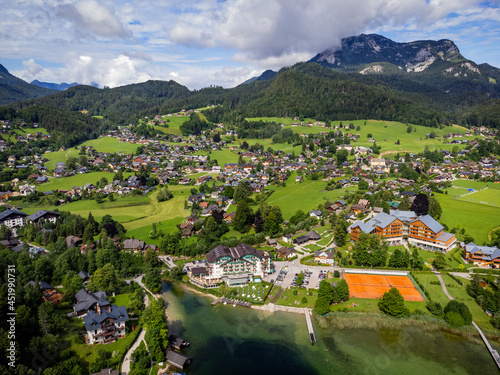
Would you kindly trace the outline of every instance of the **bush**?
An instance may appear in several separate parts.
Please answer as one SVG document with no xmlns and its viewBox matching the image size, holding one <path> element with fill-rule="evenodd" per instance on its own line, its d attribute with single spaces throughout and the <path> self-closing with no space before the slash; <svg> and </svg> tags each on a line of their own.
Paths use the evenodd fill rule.
<svg viewBox="0 0 500 375">
<path fill-rule="evenodd" d="M 432 315 L 440 316 L 443 315 L 443 309 L 440 303 L 433 301 L 428 301 L 426 306 L 429 311 L 430 311 Z"/>
<path fill-rule="evenodd" d="M 498 329 L 500 329 L 500 315 L 497 313 L 492 317 L 490 321 L 493 326 Z"/>
<path fill-rule="evenodd" d="M 297 296 L 298 295 L 298 291 L 296 290 L 297 289 L 293 290 L 293 295 Z"/>
<path fill-rule="evenodd" d="M 339 278 L 340 276 L 340 272 L 337 270 L 334 271 L 334 276 L 335 278 Z"/>
<path fill-rule="evenodd" d="M 453 311 L 448 311 L 445 315 L 445 321 L 449 323 L 451 325 L 455 327 L 459 327 L 464 325 L 464 320 L 461 315 L 457 312 Z"/>
<path fill-rule="evenodd" d="M 458 302 L 454 300 L 451 300 L 446 306 L 444 309 L 445 316 L 445 320 L 446 320 L 446 316 L 448 312 L 454 312 L 460 315 L 463 321 L 463 324 L 468 325 L 472 323 L 472 315 L 469 310 L 469 309 L 464 303 Z"/>
<path fill-rule="evenodd" d="M 381 300 L 379 301 L 378 305 L 381 311 L 387 314 L 395 317 L 399 317 L 408 316 L 410 313 L 404 304 L 404 298 L 401 294 L 398 289 L 393 287 L 389 291 L 384 293 Z"/>
<path fill-rule="evenodd" d="M 308 301 L 306 297 L 303 297 L 301 301 L 302 304 L 306 304 Z"/>
</svg>

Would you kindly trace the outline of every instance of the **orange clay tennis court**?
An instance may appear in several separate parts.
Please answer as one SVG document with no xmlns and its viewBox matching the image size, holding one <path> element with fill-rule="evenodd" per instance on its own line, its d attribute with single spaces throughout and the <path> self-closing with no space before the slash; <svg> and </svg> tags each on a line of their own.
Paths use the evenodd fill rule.
<svg viewBox="0 0 500 375">
<path fill-rule="evenodd" d="M 396 287 L 400 292 L 406 301 L 424 301 L 424 299 L 407 276 L 367 275 L 369 274 L 343 274 L 348 284 L 350 292 L 350 297 L 357 298 L 364 298 L 377 299 L 381 297 L 385 292 L 389 291 L 392 287 Z"/>
</svg>

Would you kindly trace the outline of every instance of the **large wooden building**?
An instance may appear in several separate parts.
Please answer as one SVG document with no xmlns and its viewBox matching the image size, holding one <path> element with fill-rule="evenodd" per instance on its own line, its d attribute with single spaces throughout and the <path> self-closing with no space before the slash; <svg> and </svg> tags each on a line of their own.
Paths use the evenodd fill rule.
<svg viewBox="0 0 500 375">
<path fill-rule="evenodd" d="M 389 242 L 392 246 L 401 243 L 403 236 L 403 222 L 397 218 L 388 214 L 381 212 L 367 222 L 356 221 L 355 223 L 350 226 L 351 240 L 353 242 L 358 242 L 360 233 L 375 234 Z"/>
<path fill-rule="evenodd" d="M 425 215 L 417 218 L 410 223 L 409 226 L 408 242 L 412 244 L 428 250 L 445 252 L 445 253 L 454 247 L 456 243 L 456 239 L 454 234 L 443 231 L 444 227 L 429 215 Z"/>
<path fill-rule="evenodd" d="M 465 245 L 464 252 L 464 258 L 472 261 L 476 264 L 485 265 L 489 265 L 499 267 L 500 265 L 500 250 L 495 246 L 491 247 L 485 246 L 479 246 L 472 242 Z"/>
</svg>

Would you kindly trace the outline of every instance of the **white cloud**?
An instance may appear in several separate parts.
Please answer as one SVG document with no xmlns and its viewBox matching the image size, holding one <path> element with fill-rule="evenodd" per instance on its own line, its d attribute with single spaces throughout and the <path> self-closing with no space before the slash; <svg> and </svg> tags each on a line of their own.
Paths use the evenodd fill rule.
<svg viewBox="0 0 500 375">
<path fill-rule="evenodd" d="M 72 4 L 64 4 L 57 7 L 56 12 L 58 16 L 74 24 L 76 31 L 83 34 L 87 31 L 95 35 L 110 38 L 116 37 L 121 38 L 128 38 L 132 35 L 129 31 L 125 30 L 119 19 L 116 16 L 113 11 L 102 5 L 95 0 L 82 0 Z"/>
<path fill-rule="evenodd" d="M 43 71 L 43 67 L 39 64 L 37 64 L 33 58 L 31 58 L 28 60 L 22 61 L 23 66 L 27 69 L 28 73 L 32 75 L 33 76 L 35 76 L 42 71 Z"/>
</svg>

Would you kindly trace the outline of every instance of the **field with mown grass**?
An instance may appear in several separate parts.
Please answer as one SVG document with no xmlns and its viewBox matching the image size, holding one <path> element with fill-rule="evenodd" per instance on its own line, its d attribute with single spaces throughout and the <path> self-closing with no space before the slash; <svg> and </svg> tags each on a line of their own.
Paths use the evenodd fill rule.
<svg viewBox="0 0 500 375">
<path fill-rule="evenodd" d="M 275 304 L 279 305 L 302 308 L 306 307 L 313 308 L 316 301 L 317 297 L 318 290 L 314 289 L 310 289 L 295 287 L 287 288 Z M 302 304 L 302 299 L 306 296 L 307 302 Z M 293 291 L 296 290 L 298 294 L 294 296 Z M 309 293 L 314 294 L 309 296 Z"/>
<path fill-rule="evenodd" d="M 49 177 L 48 183 L 38 184 L 36 186 L 36 190 L 44 192 L 47 191 L 53 191 L 62 189 L 65 190 L 69 190 L 76 186 L 82 187 L 88 183 L 96 184 L 103 176 L 107 179 L 110 184 L 113 180 L 114 173 L 106 172 L 90 172 L 83 174 L 76 174 L 72 176 L 59 178 L 53 177 Z M 123 173 L 125 179 L 134 173 Z"/>
<path fill-rule="evenodd" d="M 497 184 L 489 184 L 492 188 L 458 198 L 458 196 L 467 193 L 467 188 L 473 188 L 478 189 L 484 187 L 484 183 L 476 183 L 469 181 L 458 180 L 454 182 L 454 186 L 445 190 L 448 194 L 435 194 L 435 198 L 439 201 L 443 212 L 439 221 L 447 225 L 450 231 L 454 227 L 465 228 L 467 234 L 471 235 L 474 239 L 476 243 L 481 244 L 488 241 L 488 234 L 490 230 L 499 226 L 500 222 L 500 207 L 491 205 L 477 203 L 463 199 L 477 199 L 481 202 L 481 195 L 474 198 L 474 194 L 478 194 L 487 192 L 488 196 L 483 199 L 489 199 L 493 202 L 497 196 L 500 200 L 498 193 Z M 494 204 L 499 205 L 497 200 Z"/>
<path fill-rule="evenodd" d="M 44 128 L 41 127 L 37 128 L 22 128 L 14 129 L 14 132 L 18 134 L 18 135 L 22 135 L 24 136 L 28 134 L 32 134 L 38 132 L 40 132 L 44 134 L 48 134 L 48 131 Z"/>
<path fill-rule="evenodd" d="M 453 298 L 459 302 L 463 302 L 468 306 L 471 313 L 474 321 L 482 328 L 494 330 L 494 327 L 491 325 L 490 320 L 491 319 L 484 311 L 476 302 L 475 299 L 468 295 L 466 291 L 466 287 L 470 282 L 469 280 L 461 279 L 465 285 L 460 286 L 457 282 L 447 275 L 442 275 L 444 281 L 446 285 L 453 285 L 453 287 L 447 287 L 448 292 Z"/>
<path fill-rule="evenodd" d="M 316 209 L 319 204 L 324 204 L 327 199 L 333 202 L 337 200 L 344 195 L 346 191 L 354 191 L 358 188 L 354 186 L 342 189 L 327 191 L 325 190 L 327 183 L 321 180 L 308 180 L 307 178 L 301 183 L 296 183 L 295 180 L 296 173 L 293 173 L 286 182 L 286 187 L 279 187 L 273 186 L 269 189 L 275 190 L 266 201 L 269 205 L 280 205 L 284 219 L 287 220 L 294 215 L 297 210 L 300 209 L 307 213 L 312 209 Z"/>
<path fill-rule="evenodd" d="M 426 127 L 417 125 L 411 125 L 415 131 L 407 133 L 407 125 L 399 122 L 368 120 L 357 120 L 353 121 L 331 121 L 332 126 L 343 124 L 343 132 L 361 135 L 357 142 L 353 142 L 353 145 L 371 147 L 372 143 L 369 140 L 368 134 L 371 134 L 378 145 L 382 147 L 381 152 L 391 151 L 398 152 L 422 152 L 427 145 L 432 152 L 435 149 L 452 150 L 455 145 L 451 144 L 443 144 L 443 139 L 426 139 L 426 134 L 430 134 L 432 130 L 439 136 L 450 133 L 456 133 L 465 134 L 467 129 L 458 125 L 446 126 L 442 129 Z M 300 126 L 298 127 L 290 127 L 295 133 L 314 134 L 321 132 L 328 132 L 333 130 L 318 126 Z M 291 124 L 293 119 L 279 118 L 274 118 L 249 118 L 249 120 L 253 120 L 274 121 L 278 123 Z M 353 129 L 345 129 L 345 125 L 352 123 L 355 127 L 359 126 L 361 130 Z M 310 121 L 314 123 L 314 119 L 306 119 L 305 122 Z M 475 137 L 464 137 L 460 139 L 474 138 Z M 395 144 L 399 138 L 400 144 Z M 459 149 L 464 147 L 458 144 Z"/>
<path fill-rule="evenodd" d="M 382 314 L 378 306 L 379 299 L 355 298 L 350 298 L 349 301 L 332 305 L 330 307 L 330 311 L 337 311 L 346 308 L 350 311 L 356 312 L 373 313 L 378 313 Z M 405 301 L 405 306 L 412 312 L 418 309 L 422 310 L 427 311 L 425 307 L 425 302 Z"/>
</svg>

